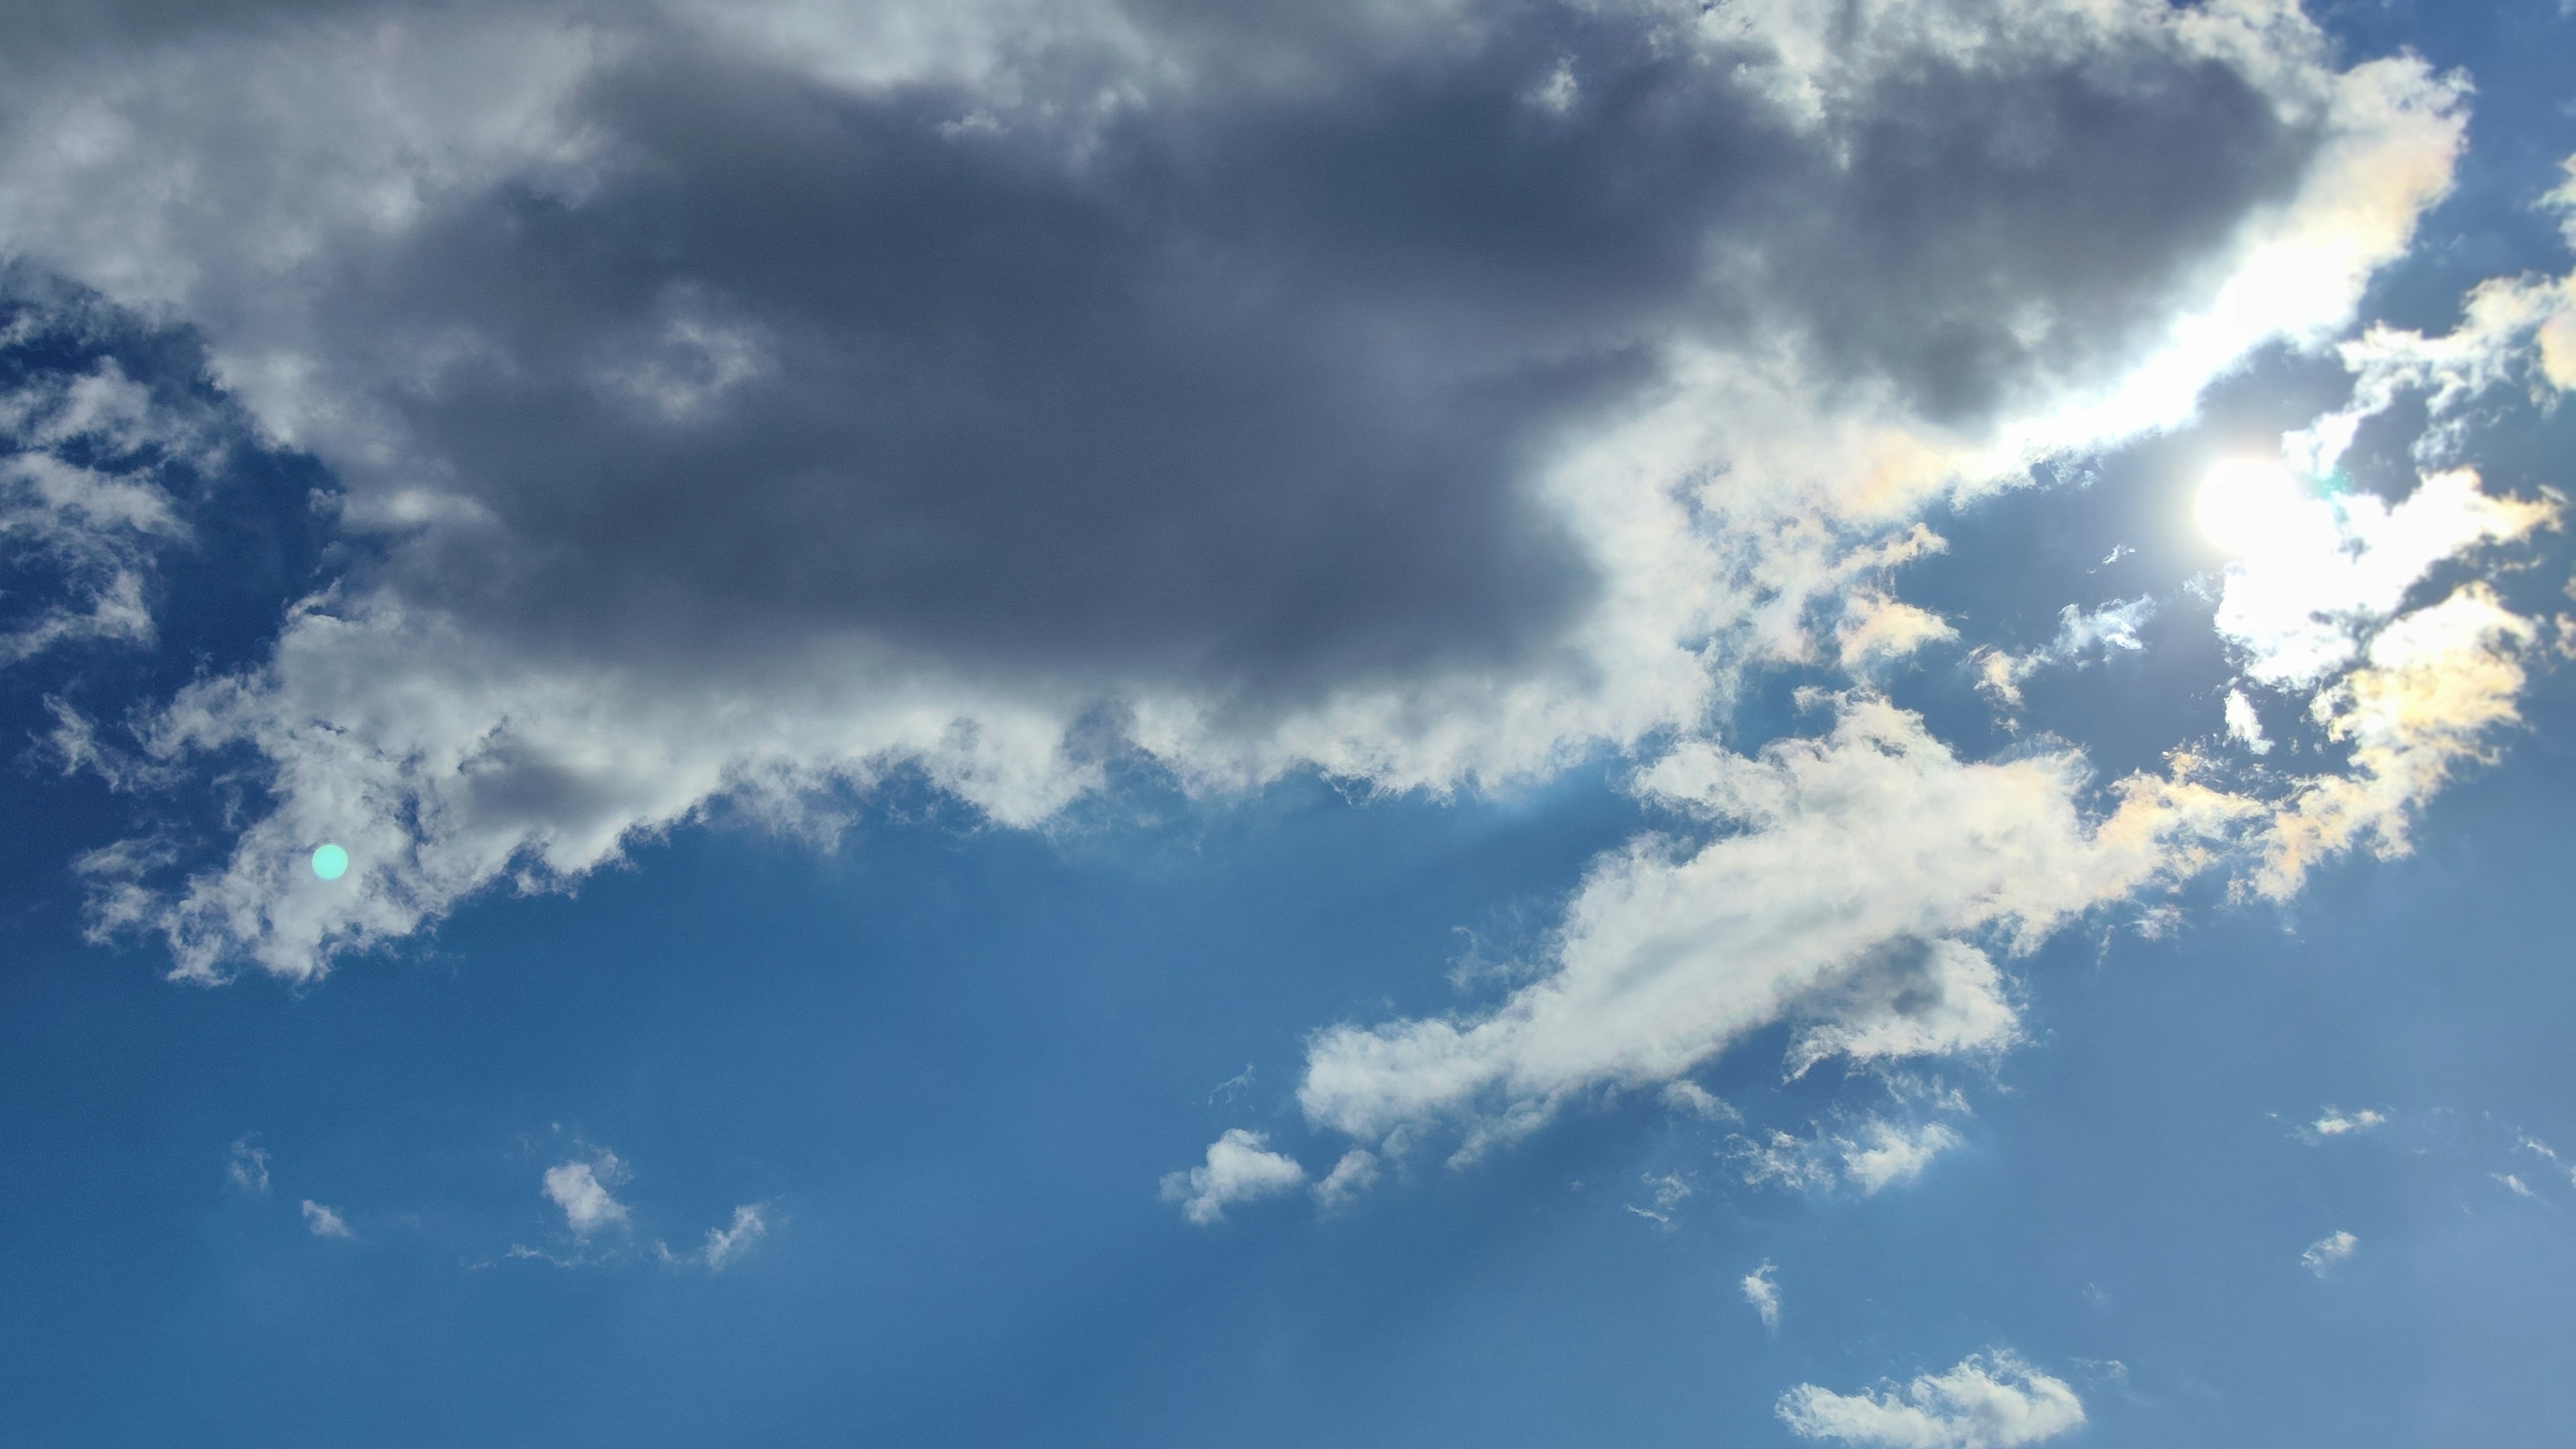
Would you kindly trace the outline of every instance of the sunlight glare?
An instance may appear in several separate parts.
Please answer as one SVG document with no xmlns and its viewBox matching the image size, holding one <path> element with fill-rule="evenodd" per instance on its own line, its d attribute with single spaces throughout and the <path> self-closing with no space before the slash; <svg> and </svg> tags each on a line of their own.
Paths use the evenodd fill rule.
<svg viewBox="0 0 2576 1449">
<path fill-rule="evenodd" d="M 2306 491 L 2289 469 L 2277 461 L 2239 458 L 2222 461 L 2210 469 L 2199 487 L 2195 511 L 2202 534 L 2228 555 L 2240 556 L 2260 550 L 2268 543 L 2301 530 L 2308 501 Z"/>
</svg>

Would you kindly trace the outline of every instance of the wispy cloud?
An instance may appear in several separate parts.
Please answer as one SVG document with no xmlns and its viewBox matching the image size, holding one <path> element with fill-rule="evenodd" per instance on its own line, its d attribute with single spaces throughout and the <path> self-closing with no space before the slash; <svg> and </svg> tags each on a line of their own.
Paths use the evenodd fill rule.
<svg viewBox="0 0 2576 1449">
<path fill-rule="evenodd" d="M 1781 1301 L 1775 1277 L 1775 1265 L 1766 1259 L 1756 1270 L 1741 1279 L 1741 1290 L 1746 1302 L 1754 1308 L 1766 1330 L 1776 1332 L 1780 1321 Z"/>
<path fill-rule="evenodd" d="M 355 1233 L 336 1210 L 309 1199 L 302 1201 L 300 1207 L 309 1232 L 315 1236 L 345 1239 L 354 1239 Z"/>
<path fill-rule="evenodd" d="M 245 1137 L 233 1142 L 228 1151 L 225 1165 L 227 1179 L 237 1190 L 254 1195 L 266 1195 L 270 1189 L 269 1153 L 264 1149 L 253 1146 L 249 1138 Z"/>
</svg>

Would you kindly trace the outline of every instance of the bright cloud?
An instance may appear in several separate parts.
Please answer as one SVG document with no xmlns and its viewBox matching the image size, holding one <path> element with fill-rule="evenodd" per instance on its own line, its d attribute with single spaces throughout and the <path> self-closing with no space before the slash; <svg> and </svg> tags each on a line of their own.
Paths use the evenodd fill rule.
<svg viewBox="0 0 2576 1449">
<path fill-rule="evenodd" d="M 309 1231 L 314 1236 L 353 1239 L 356 1235 L 337 1211 L 307 1198 L 299 1206 Z"/>
<path fill-rule="evenodd" d="M 564 1212 L 568 1229 L 578 1238 L 586 1238 L 602 1228 L 627 1224 L 629 1210 L 612 1195 L 610 1189 L 624 1180 L 626 1170 L 614 1154 L 602 1150 L 587 1160 L 575 1159 L 546 1169 L 542 1179 L 544 1196 Z"/>
<path fill-rule="evenodd" d="M 2326 1107 L 2311 1125 L 2311 1131 L 2318 1137 L 2333 1137 L 2371 1130 L 2384 1124 L 2387 1118 L 2377 1110 L 2365 1109 L 2348 1115 L 2332 1107 Z"/>
<path fill-rule="evenodd" d="M 1205 1227 L 1223 1220 L 1227 1206 L 1289 1192 L 1306 1179 L 1304 1169 L 1293 1159 L 1267 1149 L 1265 1134 L 1232 1128 L 1208 1148 L 1204 1165 L 1168 1174 L 1161 1180 L 1160 1195 L 1164 1201 L 1181 1203 L 1184 1216 L 1193 1224 Z M 1358 1175 L 1375 1169 L 1354 1167 L 1335 1192 L 1356 1192 Z M 1334 1176 L 1342 1176 L 1348 1157 L 1334 1169 Z"/>
<path fill-rule="evenodd" d="M 1748 1185 L 1774 1185 L 1790 1191 L 1824 1191 L 1844 1186 L 1856 1187 L 1864 1196 L 1915 1181 L 1940 1153 L 1959 1147 L 1964 1139 L 1952 1128 L 1938 1121 L 1907 1125 L 1874 1114 L 1840 1127 L 1822 1127 L 1805 1139 L 1775 1129 L 1764 1140 L 1738 1139 L 1732 1157 Z"/>
<path fill-rule="evenodd" d="M 2301 1263 L 2314 1275 L 2324 1277 L 2335 1267 L 2351 1258 L 2357 1250 L 2359 1239 L 2351 1232 L 2338 1230 L 2310 1245 L 2301 1256 Z"/>
<path fill-rule="evenodd" d="M 744 1256 L 767 1235 L 769 1228 L 768 1214 L 761 1204 L 748 1204 L 735 1207 L 729 1225 L 709 1229 L 702 1246 L 697 1251 L 677 1256 L 657 1242 L 656 1251 L 662 1261 L 675 1265 L 702 1266 L 711 1273 L 720 1272 Z"/>
<path fill-rule="evenodd" d="M 2049 1439 L 2085 1424 L 2087 1415 L 2069 1384 L 2040 1371 L 2006 1350 L 1969 1357 L 1945 1373 L 1920 1375 L 1904 1386 L 1844 1395 L 1808 1383 L 1783 1394 L 1776 1409 L 1781 1419 L 1800 1437 L 1895 1449 L 2008 1449 Z"/>
<path fill-rule="evenodd" d="M 1744 1298 L 1756 1311 L 1766 1330 L 1776 1332 L 1779 1324 L 1781 1305 L 1775 1274 L 1775 1265 L 1766 1259 L 1754 1272 L 1742 1278 L 1740 1285 Z"/>
</svg>

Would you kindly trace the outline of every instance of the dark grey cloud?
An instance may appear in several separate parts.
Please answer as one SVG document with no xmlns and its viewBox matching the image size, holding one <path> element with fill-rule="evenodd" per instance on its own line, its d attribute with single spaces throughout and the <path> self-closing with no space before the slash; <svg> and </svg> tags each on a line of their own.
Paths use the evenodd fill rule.
<svg viewBox="0 0 2576 1449">
<path fill-rule="evenodd" d="M 850 629 L 997 666 L 1194 679 L 1225 690 L 1308 686 L 1544 648 L 1599 583 L 1529 486 L 1559 436 L 1652 386 L 1664 345 L 1778 333 L 1805 347 L 1832 385 L 1892 387 L 1930 418 L 1970 426 L 2039 383 L 2108 372 L 2164 316 L 2171 294 L 2255 203 L 2286 198 L 2316 145 L 2230 67 L 2151 51 L 1991 68 L 1928 60 L 1890 78 L 1849 130 L 1802 128 L 1730 77 L 1730 58 L 1672 46 L 1657 16 L 1507 10 L 1469 40 L 1380 58 L 1359 52 L 1290 85 L 1223 73 L 1095 115 L 1078 106 L 1097 64 L 1082 53 L 1028 63 L 1016 105 L 941 84 L 854 95 L 750 58 L 663 35 L 590 82 L 578 122 L 610 139 L 593 182 L 575 194 L 509 185 L 470 198 L 343 269 L 317 304 L 331 357 L 366 356 L 388 378 L 463 331 L 471 359 L 388 394 L 409 439 L 500 527 L 436 531 L 396 566 L 403 593 L 571 647 L 732 654 L 786 637 Z M 1560 69 L 1573 79 L 1561 110 L 1540 97 Z M 691 326 L 727 339 L 711 349 L 668 339 Z"/>
<path fill-rule="evenodd" d="M 18 255 L 202 328 L 214 371 L 279 443 L 311 449 L 341 480 L 348 577 L 288 620 L 266 665 L 191 685 L 143 730 L 159 760 L 240 745 L 269 762 L 275 802 L 220 868 L 148 890 L 102 855 L 103 924 L 159 927 L 194 973 L 243 956 L 304 975 L 347 946 L 398 937 L 496 878 L 567 879 L 722 795 L 794 823 L 819 791 L 910 767 L 1002 822 L 1034 823 L 1101 781 L 1100 741 L 1136 746 L 1202 789 L 1314 768 L 1394 789 L 1532 777 L 1583 751 L 1697 728 L 1748 660 L 1815 658 L 1813 605 L 1932 544 L 1899 534 L 1945 488 L 2179 420 L 2205 378 L 2269 338 L 2331 330 L 2445 180 L 2459 131 L 2450 93 L 2410 61 L 2339 73 L 2293 8 L 2212 12 L 2019 0 L 1847 6 L 1677 5 L 689 4 L 647 7 L 378 5 L 114 12 L 0 93 L 0 237 Z M 278 864 L 328 837 L 361 863 L 333 893 Z"/>
</svg>

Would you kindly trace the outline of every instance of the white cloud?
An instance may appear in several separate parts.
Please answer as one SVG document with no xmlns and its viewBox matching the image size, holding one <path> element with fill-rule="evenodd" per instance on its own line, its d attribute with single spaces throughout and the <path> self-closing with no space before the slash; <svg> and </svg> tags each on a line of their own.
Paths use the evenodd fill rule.
<svg viewBox="0 0 2576 1449">
<path fill-rule="evenodd" d="M 684 1255 L 673 1255 L 666 1246 L 656 1243 L 656 1253 L 663 1262 L 677 1265 L 702 1266 L 711 1273 L 720 1272 L 746 1254 L 765 1237 L 769 1229 L 767 1213 L 761 1204 L 747 1204 L 735 1207 L 729 1225 L 708 1229 L 703 1247 Z"/>
<path fill-rule="evenodd" d="M 1801 1011 L 1815 1019 L 1797 1031 L 1787 1061 L 1791 1076 L 1802 1075 L 1819 1062 L 1838 1055 L 1855 1064 L 1908 1057 L 2002 1050 L 2020 1039 L 2018 1012 L 2007 998 L 2003 977 L 1984 951 L 1954 940 L 1904 941 L 1866 955 L 1841 982 L 1817 993 Z"/>
<path fill-rule="evenodd" d="M 1574 1093 L 1600 1087 L 1661 1086 L 1794 1009 L 1821 1014 L 1812 1048 L 1872 1055 L 2001 1041 L 2011 1028 L 1989 965 L 1964 948 L 1928 947 L 1914 963 L 1938 973 L 1939 1006 L 1911 1015 L 1868 983 L 1871 965 L 1930 943 L 1984 935 L 2015 949 L 2034 945 L 2064 919 L 2198 861 L 2191 842 L 2220 833 L 2252 807 L 2187 782 L 2126 781 L 2118 810 L 2096 821 L 2077 808 L 2085 770 L 2071 753 L 1964 763 L 1926 732 L 1918 718 L 1871 697 L 1843 699 L 1825 738 L 1777 742 L 1750 758 L 1687 742 L 1641 777 L 1642 792 L 1733 829 L 1698 845 L 1651 836 L 1596 860 L 1567 909 L 1544 975 L 1483 1014 L 1330 1028 L 1313 1037 L 1299 1099 L 1309 1119 L 1366 1141 L 1455 1119 L 1469 1127 L 1468 1151 L 1533 1129 Z"/>
<path fill-rule="evenodd" d="M 1754 1272 L 1743 1277 L 1740 1286 L 1745 1299 L 1756 1311 L 1765 1329 L 1776 1333 L 1780 1319 L 1781 1301 L 1774 1276 L 1776 1269 L 1772 1262 L 1765 1260 Z"/>
<path fill-rule="evenodd" d="M 2367 1108 L 2347 1115 L 2330 1106 L 2323 1109 L 2320 1115 L 2311 1125 L 2311 1131 L 2318 1137 L 2323 1138 L 2367 1131 L 2383 1125 L 2387 1121 L 2385 1114 Z"/>
<path fill-rule="evenodd" d="M 1944 1122 L 1904 1124 L 1873 1114 L 1840 1128 L 1819 1127 L 1811 1137 L 1801 1138 L 1775 1129 L 1764 1140 L 1738 1139 L 1732 1154 L 1747 1185 L 1774 1185 L 1793 1192 L 1823 1191 L 1848 1185 L 1867 1195 L 1914 1181 L 1940 1153 L 1962 1146 L 1964 1139 Z"/>
<path fill-rule="evenodd" d="M 1193 1224 L 1207 1227 L 1223 1220 L 1227 1206 L 1288 1192 L 1306 1179 L 1304 1169 L 1290 1157 L 1266 1149 L 1267 1135 L 1243 1129 L 1230 1129 L 1207 1149 L 1205 1165 L 1167 1174 L 1160 1183 L 1161 1200 L 1182 1203 L 1184 1216 Z M 1346 1178 L 1344 1186 L 1356 1188 Z M 1344 1164 L 1336 1164 L 1337 1175 Z"/>
<path fill-rule="evenodd" d="M 1652 1189 L 1652 1208 L 1630 1204 L 1624 1205 L 1627 1212 L 1649 1220 L 1664 1228 L 1671 1227 L 1673 1210 L 1696 1194 L 1696 1185 L 1681 1173 L 1667 1172 L 1659 1174 L 1641 1174 L 1641 1182 Z"/>
<path fill-rule="evenodd" d="M 1322 1180 L 1314 1183 L 1310 1190 L 1320 1209 L 1328 1213 L 1342 1208 L 1375 1183 L 1380 1175 L 1380 1164 L 1376 1156 L 1365 1149 L 1354 1148 L 1344 1154 Z"/>
<path fill-rule="evenodd" d="M 2516 1174 L 2504 1173 L 2489 1174 L 2499 1186 L 2515 1196 L 2526 1199 L 2536 1199 L 2537 1195 Z"/>
<path fill-rule="evenodd" d="M 310 1233 L 316 1236 L 352 1239 L 356 1236 L 337 1211 L 306 1198 L 301 1204 L 301 1211 Z"/>
<path fill-rule="evenodd" d="M 2310 1245 L 2301 1255 L 2301 1263 L 2314 1275 L 2324 1277 L 2336 1266 L 2350 1259 L 2357 1250 L 2359 1240 L 2351 1232 L 2339 1230 Z"/>
<path fill-rule="evenodd" d="M 2086 1418 L 2080 1399 L 2067 1383 L 2038 1370 L 2007 1350 L 1971 1356 L 1943 1374 L 1918 1376 L 1905 1386 L 1844 1395 L 1805 1383 L 1783 1395 L 1776 1409 L 1779 1415 L 1799 1437 L 1894 1449 L 2005 1449 L 2040 1442 L 2084 1425 Z"/>
<path fill-rule="evenodd" d="M 2484 492 L 2474 471 L 2455 469 L 2425 476 L 2415 491 L 2392 508 L 2373 494 L 2302 492 L 2269 508 L 2271 526 L 2256 534 L 2253 547 L 2227 568 L 2216 619 L 2218 630 L 2236 649 L 2250 679 L 2276 686 L 2312 686 L 2361 657 L 2371 633 L 2395 615 L 2408 593 L 2435 565 L 2490 544 L 2523 539 L 2555 518 L 2554 506 L 2499 498 Z"/>
<path fill-rule="evenodd" d="M 235 1140 L 228 1151 L 226 1165 L 227 1178 L 237 1190 L 256 1195 L 266 1195 L 270 1189 L 269 1154 L 265 1149 L 253 1147 L 248 1137 Z"/>
<path fill-rule="evenodd" d="M 2244 745 L 2251 754 L 2260 755 L 2268 753 L 2273 743 L 2265 734 L 2260 717 L 2252 703 L 2241 689 L 2230 689 L 2224 700 L 2224 720 L 2227 737 Z"/>
<path fill-rule="evenodd" d="M 564 1212 L 568 1227 L 576 1238 L 586 1238 L 603 1227 L 622 1226 L 628 1221 L 628 1209 L 612 1196 L 610 1189 L 625 1180 L 625 1169 L 614 1154 L 603 1150 L 586 1160 L 576 1159 L 545 1169 L 542 1194 Z"/>
</svg>

